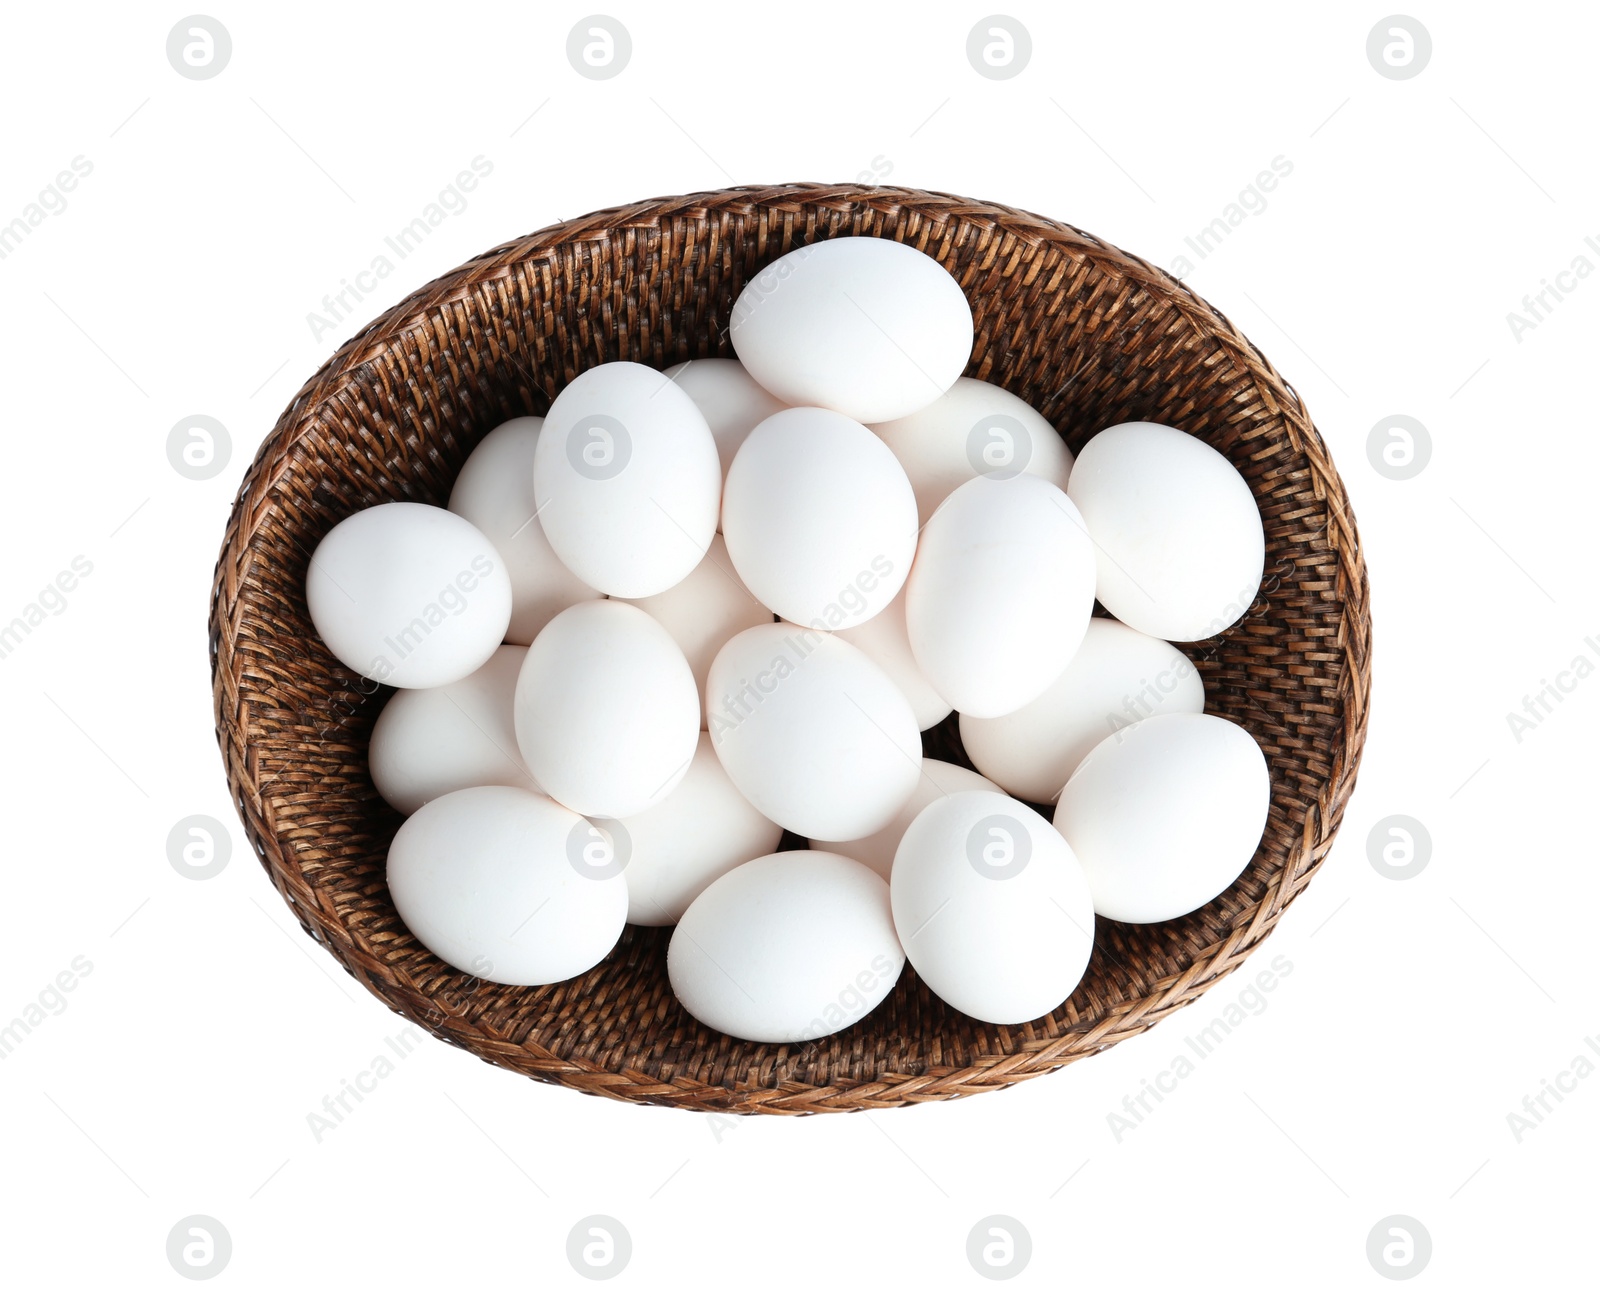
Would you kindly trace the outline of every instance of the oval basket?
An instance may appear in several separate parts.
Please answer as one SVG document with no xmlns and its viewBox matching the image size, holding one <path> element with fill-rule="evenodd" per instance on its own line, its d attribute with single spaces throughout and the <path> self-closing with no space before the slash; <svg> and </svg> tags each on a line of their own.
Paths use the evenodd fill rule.
<svg viewBox="0 0 1600 1297">
<path fill-rule="evenodd" d="M 1069 226 L 1010 208 L 937 193 L 851 185 L 741 187 L 643 202 L 571 220 L 490 251 L 414 293 L 342 347 L 298 393 L 260 450 L 238 492 L 215 572 L 209 621 L 216 728 L 233 796 L 252 844 L 300 924 L 376 997 L 442 1039 L 535 1079 L 632 1101 L 718 1111 L 804 1113 L 868 1109 L 981 1093 L 1048 1072 L 1149 1028 L 1240 965 L 1307 883 L 1331 844 L 1355 778 L 1368 715 L 1370 624 L 1366 570 L 1344 488 L 1296 393 L 1226 318 L 1162 271 Z M 944 1005 L 907 969 L 887 1000 L 855 1027 L 801 1046 L 758 1045 L 708 1031 L 678 1006 L 665 975 L 667 930 L 629 927 L 607 959 L 584 976 L 540 989 L 477 982 L 431 956 L 400 923 L 385 886 L 385 851 L 401 820 L 375 793 L 365 758 L 371 725 L 388 693 L 335 661 L 312 630 L 303 593 L 310 551 L 349 513 L 393 499 L 444 504 L 461 463 L 485 432 L 512 416 L 539 413 L 583 369 L 617 359 L 657 366 L 731 352 L 726 331 L 733 301 L 752 275 L 794 246 L 846 234 L 902 240 L 942 262 L 972 303 L 977 335 L 967 374 L 1008 388 L 1046 416 L 1074 450 L 1100 428 L 1130 419 L 1170 423 L 1206 440 L 1244 473 L 1266 522 L 1266 578 L 1259 597 L 1225 636 L 1186 647 L 1203 676 L 1208 709 L 1248 728 L 1269 757 L 1273 795 L 1265 836 L 1248 870 L 1221 898 L 1176 921 L 1146 927 L 1099 921 L 1091 966 L 1070 1000 L 1049 1016 L 1014 1028 L 982 1024 Z M 928 754 L 966 763 L 953 718 L 924 736 Z"/>
</svg>

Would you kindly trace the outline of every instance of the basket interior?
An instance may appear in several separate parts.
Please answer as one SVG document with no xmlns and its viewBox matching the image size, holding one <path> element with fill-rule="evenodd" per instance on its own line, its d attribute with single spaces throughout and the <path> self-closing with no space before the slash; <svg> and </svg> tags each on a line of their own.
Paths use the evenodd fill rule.
<svg viewBox="0 0 1600 1297">
<path fill-rule="evenodd" d="M 1238 964 L 1304 884 L 1336 830 L 1364 733 L 1365 583 L 1340 484 L 1298 399 L 1226 320 L 1160 272 L 1071 228 L 999 207 L 910 191 L 795 186 L 663 200 L 580 219 L 494 250 L 409 298 L 342 349 L 296 398 L 245 478 L 219 566 L 212 618 L 219 736 L 243 820 L 272 877 L 304 925 L 375 993 L 443 1038 L 528 1075 L 647 1102 L 750 1111 L 824 1111 L 966 1094 L 1036 1075 L 1144 1029 Z M 795 245 L 853 233 L 900 239 L 939 259 L 961 283 L 973 308 L 977 338 L 967 374 L 1005 387 L 1041 411 L 1074 450 L 1101 427 L 1133 419 L 1171 424 L 1206 440 L 1242 471 L 1262 508 L 1267 580 L 1244 618 L 1218 639 L 1186 647 L 1204 679 L 1208 709 L 1249 729 L 1267 753 L 1274 787 L 1267 831 L 1250 867 L 1220 899 L 1172 923 L 1134 926 L 1100 920 L 1092 963 L 1074 995 L 1052 1015 L 1015 1028 L 978 1023 L 941 1003 L 908 967 L 888 999 L 862 1022 L 822 1040 L 784 1047 L 733 1040 L 702 1027 L 677 1004 L 665 977 L 666 930 L 628 928 L 613 953 L 590 973 L 548 988 L 511 988 L 478 981 L 446 966 L 411 938 L 393 910 L 383 877 L 387 846 L 401 819 L 376 795 L 365 762 L 370 727 L 390 691 L 363 680 L 330 656 L 310 626 L 303 591 L 310 552 L 335 523 L 359 509 L 394 499 L 445 505 L 455 473 L 481 436 L 508 417 L 540 413 L 574 375 L 602 361 L 631 360 L 655 366 L 732 353 L 726 332 L 733 301 L 748 278 Z M 924 736 L 928 754 L 967 765 L 953 717 Z"/>
</svg>

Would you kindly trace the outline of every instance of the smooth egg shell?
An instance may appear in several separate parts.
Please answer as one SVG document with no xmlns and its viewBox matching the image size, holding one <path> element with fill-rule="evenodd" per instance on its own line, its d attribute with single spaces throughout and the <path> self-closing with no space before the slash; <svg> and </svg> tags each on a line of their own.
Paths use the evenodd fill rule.
<svg viewBox="0 0 1600 1297">
<path fill-rule="evenodd" d="M 979 477 L 955 489 L 924 528 L 916 561 L 906 587 L 906 625 L 915 660 L 932 687 L 961 714 L 986 717 L 1009 714 L 1041 694 L 1066 668 L 1088 628 L 1094 602 L 1095 566 L 1093 546 L 1071 501 L 1052 483 L 1025 474 L 1006 479 Z"/>
<path fill-rule="evenodd" d="M 917 544 L 916 500 L 902 468 L 887 447 L 863 425 L 841 414 L 817 408 L 786 409 L 761 422 L 744 441 L 728 472 L 721 522 L 729 556 L 748 589 L 760 602 L 788 621 L 833 631 L 862 623 L 884 609 L 905 582 Z"/>
<path fill-rule="evenodd" d="M 1128 423 L 1106 429 L 1088 440 L 1076 460 L 1067 490 L 1096 541 L 1098 599 L 1113 616 L 1136 629 L 1159 638 L 1187 643 L 1217 635 L 1245 614 L 1260 588 L 1264 565 L 1264 533 L 1260 513 L 1247 482 L 1225 457 L 1201 440 L 1182 431 L 1154 423 Z"/>
<path fill-rule="evenodd" d="M 666 964 L 672 989 L 691 1015 L 714 1030 L 757 1042 L 784 1043 L 819 1038 L 856 1023 L 890 994 L 905 962 L 891 919 L 888 887 L 878 875 L 858 862 L 824 852 L 790 850 L 749 861 L 714 881 L 692 902 L 673 933 Z"/>
<path fill-rule="evenodd" d="M 814 841 L 810 844 L 814 849 L 831 851 L 866 864 L 886 880 L 890 878 L 895 855 L 906 829 L 924 808 L 940 798 L 960 791 L 983 790 L 999 793 L 1002 789 L 982 775 L 965 767 L 925 757 L 916 789 L 885 828 L 867 837 L 847 842 Z"/>
<path fill-rule="evenodd" d="M 1087 967 L 1093 949 L 1094 913 L 1089 887 L 1073 851 L 1054 828 L 1033 810 L 999 791 L 960 791 L 932 802 L 911 822 L 896 853 L 890 885 L 895 926 L 914 969 L 935 993 L 958 1010 L 988 1023 L 1013 1024 L 1030 1021 L 1057 1009 L 1072 993 Z"/>
<path fill-rule="evenodd" d="M 740 792 L 769 819 L 805 837 L 845 842 L 884 829 L 915 789 L 921 769 L 921 737 L 909 704 L 890 678 L 862 652 L 834 636 L 781 623 L 744 630 L 728 642 L 713 661 L 707 684 L 708 729 L 720 760 Z"/>
<path fill-rule="evenodd" d="M 468 457 L 456 479 L 449 500 L 449 509 L 477 526 L 495 546 L 506 567 L 512 587 L 512 609 L 506 640 L 526 646 L 553 615 L 572 604 L 597 597 L 599 592 L 573 576 L 552 550 L 537 515 L 532 464 L 543 420 L 537 417 L 516 417 L 490 431 Z"/>
<path fill-rule="evenodd" d="M 1272 790 L 1266 758 L 1253 737 L 1235 723 L 1214 715 L 1168 714 L 1142 720 L 1101 741 L 1082 762 L 1061 794 L 1053 820 L 1083 864 L 1098 914 L 1129 923 L 1158 923 L 1189 913 L 1223 893 L 1247 867 L 1263 835 Z"/>
<path fill-rule="evenodd" d="M 629 601 L 651 615 L 665 628 L 686 656 L 702 699 L 702 727 L 704 723 L 704 690 L 710 664 L 718 651 L 734 634 L 753 626 L 772 623 L 772 613 L 752 596 L 734 569 L 722 536 L 714 536 L 703 561 L 681 583 L 659 594 Z"/>
<path fill-rule="evenodd" d="M 628 921 L 645 926 L 675 925 L 691 902 L 709 883 L 741 864 L 776 851 L 783 831 L 751 805 L 733 784 L 716 755 L 709 735 L 703 732 L 687 773 L 667 797 L 651 808 L 620 821 L 598 822 L 625 868 L 629 894 Z"/>
<path fill-rule="evenodd" d="M 947 717 L 952 709 L 938 694 L 917 664 L 911 648 L 905 622 L 905 592 L 903 588 L 884 609 L 871 618 L 855 626 L 841 629 L 836 634 L 862 651 L 886 672 L 911 704 L 919 730 L 927 730 Z"/>
<path fill-rule="evenodd" d="M 978 475 L 1013 475 L 1026 472 L 1066 489 L 1073 462 L 1072 454 L 1052 425 L 1020 398 L 988 382 L 962 376 L 939 400 L 902 419 L 874 425 L 872 430 L 889 446 L 907 473 L 917 499 L 919 521 L 925 523 L 952 490 Z"/>
<path fill-rule="evenodd" d="M 1151 715 L 1204 710 L 1204 691 L 1198 671 L 1180 649 L 1108 618 L 1092 618 L 1082 643 L 1065 670 L 1041 695 L 1014 712 L 990 719 L 964 715 L 959 719 L 962 743 L 972 763 L 1012 795 L 1029 802 L 1053 803 L 1081 761 L 1096 744 L 1116 730 Z"/>
<path fill-rule="evenodd" d="M 670 635 L 644 611 L 618 600 L 598 600 L 575 605 L 554 617 L 529 648 L 517 681 L 514 706 L 516 738 L 530 773 L 550 796 L 581 815 L 621 819 L 662 802 L 684 776 L 694 755 L 699 731 L 699 698 L 688 663 Z"/>
<path fill-rule="evenodd" d="M 518 676 L 526 651 L 522 646 L 503 645 L 482 667 L 460 681 L 428 689 L 398 690 L 384 706 L 375 722 L 369 743 L 369 768 L 378 793 L 393 807 L 408 815 L 433 798 L 464 788 L 487 785 L 508 785 L 540 791 L 520 754 L 513 725 L 513 700 Z"/>
<path fill-rule="evenodd" d="M 479 669 L 501 643 L 510 619 L 512 599 L 510 580 L 495 547 L 477 527 L 447 510 L 414 502 L 392 502 L 361 510 L 332 527 L 311 555 L 306 581 L 307 606 L 314 628 L 342 663 L 369 679 L 403 688 L 425 688 L 452 683 Z"/>
<path fill-rule="evenodd" d="M 660 593 L 686 578 L 703 558 L 717 525 L 722 476 L 715 440 L 703 415 L 688 394 L 659 371 L 633 362 L 609 362 L 581 372 L 552 402 L 534 453 L 533 482 L 540 520 L 552 549 L 572 573 L 595 589 L 615 597 L 634 598 Z"/>
<path fill-rule="evenodd" d="M 931 403 L 947 391 L 965 367 L 973 347 L 973 317 L 962 288 L 938 262 L 912 247 L 886 239 L 843 236 L 796 248 L 754 275 L 736 299 L 730 321 L 730 340 L 738 357 L 759 384 L 788 405 L 828 407 L 868 424 L 901 418 Z"/>
<path fill-rule="evenodd" d="M 737 360 L 722 358 L 708 358 L 680 363 L 663 372 L 691 397 L 706 419 L 717 445 L 722 471 L 725 477 L 733 457 L 751 430 L 762 420 L 784 408 L 784 403 L 760 386 Z"/>
<path fill-rule="evenodd" d="M 486 980 L 511 985 L 543 985 L 579 975 L 603 959 L 619 938 L 626 920 L 627 888 L 619 871 L 600 878 L 588 875 L 575 866 L 570 848 L 587 826 L 580 817 L 538 793 L 507 787 L 479 787 L 451 792 L 429 802 L 405 821 L 393 839 L 387 858 L 387 886 L 402 921 L 426 948 L 453 967 Z"/>
</svg>

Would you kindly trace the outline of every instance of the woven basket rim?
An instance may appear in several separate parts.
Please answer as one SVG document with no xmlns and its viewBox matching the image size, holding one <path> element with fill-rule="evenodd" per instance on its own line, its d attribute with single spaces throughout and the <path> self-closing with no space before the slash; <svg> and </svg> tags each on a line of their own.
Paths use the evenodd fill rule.
<svg viewBox="0 0 1600 1297">
<path fill-rule="evenodd" d="M 405 341 L 427 347 L 427 336 L 445 310 L 478 302 L 541 251 L 593 242 L 601 246 L 630 230 L 657 231 L 676 218 L 721 211 L 742 204 L 798 214 L 865 206 L 880 214 L 913 207 L 933 225 L 958 221 L 989 226 L 1032 246 L 1055 244 L 1094 261 L 1186 317 L 1188 324 L 1244 366 L 1284 413 L 1283 428 L 1293 451 L 1305 460 L 1319 500 L 1326 504 L 1329 548 L 1336 557 L 1342 594 L 1339 638 L 1346 660 L 1342 741 L 1331 754 L 1325 796 L 1307 807 L 1298 848 L 1245 920 L 1194 954 L 1187 967 L 1156 979 L 1147 994 L 1106 1004 L 1092 1024 L 1047 1038 L 996 1030 L 1006 1048 L 965 1065 L 929 1064 L 913 1073 L 854 1078 L 850 1086 L 791 1083 L 767 1089 L 608 1071 L 584 1059 L 526 1047 L 541 1068 L 535 1075 L 592 1092 L 675 1106 L 753 1112 L 816 1112 L 882 1107 L 991 1089 L 1050 1070 L 1143 1031 L 1232 972 L 1265 936 L 1320 864 L 1334 838 L 1356 776 L 1367 725 L 1371 624 L 1366 571 L 1348 497 L 1298 394 L 1225 315 L 1164 270 L 1072 226 L 1024 210 L 939 192 L 882 186 L 795 184 L 738 186 L 617 205 L 499 244 L 413 291 L 352 336 L 301 386 L 259 449 L 237 492 L 214 575 L 210 611 L 210 646 L 217 737 L 238 811 L 270 878 L 307 932 L 336 955 L 343 966 L 394 1009 L 445 1039 L 502 1064 L 525 1047 L 507 1042 L 502 1052 L 461 1039 L 462 1024 L 424 1019 L 335 912 L 292 893 L 293 851 L 284 844 L 278 808 L 256 787 L 251 722 L 241 718 L 235 636 L 249 603 L 257 536 L 278 513 L 277 490 L 300 442 L 312 436 L 360 383 L 371 363 Z"/>
</svg>

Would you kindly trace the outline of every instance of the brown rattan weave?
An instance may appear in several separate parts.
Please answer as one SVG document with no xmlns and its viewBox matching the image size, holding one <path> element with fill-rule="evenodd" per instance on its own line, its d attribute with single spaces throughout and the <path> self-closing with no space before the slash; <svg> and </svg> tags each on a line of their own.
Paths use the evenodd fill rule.
<svg viewBox="0 0 1600 1297">
<path fill-rule="evenodd" d="M 744 187 L 643 202 L 573 219 L 492 250 L 412 294 L 341 348 L 291 401 L 242 481 L 216 566 L 210 616 L 216 730 L 233 796 L 252 844 L 299 923 L 372 993 L 440 1038 L 531 1077 L 621 1099 L 709 1110 L 800 1113 L 869 1109 L 984 1092 L 1045 1073 L 1147 1029 L 1241 964 L 1308 882 L 1331 844 L 1353 785 L 1368 718 L 1370 625 L 1366 570 L 1344 488 L 1302 402 L 1262 355 L 1219 313 L 1161 270 L 1069 226 L 1010 208 L 937 193 L 849 184 Z M 1237 465 L 1257 495 L 1267 536 L 1267 582 L 1248 614 L 1221 638 L 1188 647 L 1203 675 L 1209 709 L 1247 727 L 1267 753 L 1274 785 L 1268 828 L 1250 868 L 1220 899 L 1177 921 L 1144 927 L 1101 921 L 1092 964 L 1071 999 L 1052 1015 L 1016 1028 L 981 1024 L 945 1006 L 907 969 L 887 1001 L 853 1028 L 802 1046 L 770 1046 L 729 1039 L 699 1025 L 674 1001 L 665 972 L 666 930 L 628 928 L 612 955 L 586 975 L 545 989 L 476 983 L 423 950 L 400 923 L 385 888 L 384 854 L 401 819 L 376 796 L 366 765 L 367 735 L 386 694 L 333 659 L 311 629 L 303 593 L 309 553 L 338 520 L 391 499 L 443 504 L 462 460 L 487 431 L 510 416 L 540 412 L 579 371 L 608 360 L 657 365 L 731 352 L 726 332 L 732 303 L 751 275 L 798 244 L 845 234 L 906 241 L 940 261 L 959 280 L 973 307 L 977 335 L 967 374 L 1003 385 L 1042 411 L 1074 449 L 1101 427 L 1137 418 L 1172 424 L 1203 438 Z M 926 736 L 929 754 L 964 762 L 953 718 Z"/>
</svg>

